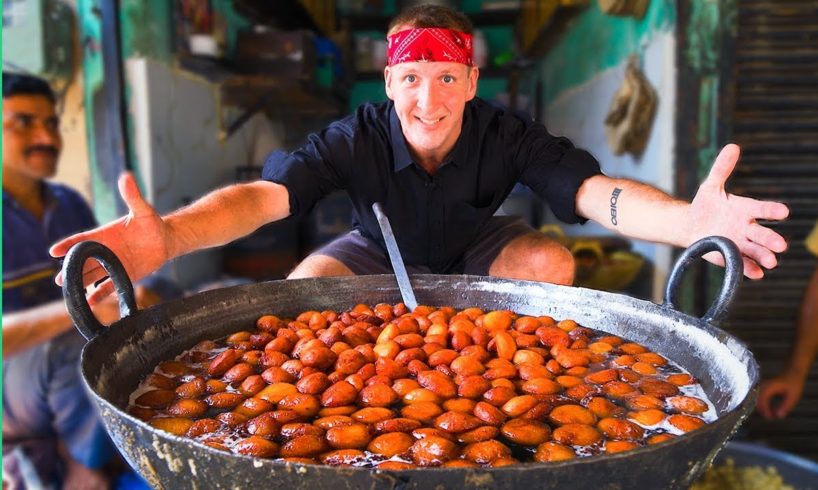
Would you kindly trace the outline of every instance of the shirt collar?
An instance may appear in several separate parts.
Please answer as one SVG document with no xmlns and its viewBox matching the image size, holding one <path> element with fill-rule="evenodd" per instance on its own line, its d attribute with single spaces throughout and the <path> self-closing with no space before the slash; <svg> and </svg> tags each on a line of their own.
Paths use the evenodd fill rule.
<svg viewBox="0 0 818 490">
<path fill-rule="evenodd" d="M 58 202 L 58 199 L 56 194 L 57 190 L 56 186 L 46 181 L 41 182 L 46 209 L 47 210 L 56 206 Z M 2 194 L 3 196 L 3 206 L 11 206 L 15 208 L 19 208 L 19 204 L 13 196 L 4 189 Z"/>
<path fill-rule="evenodd" d="M 55 207 L 58 202 L 57 193 L 57 188 L 52 184 L 46 181 L 42 181 L 43 195 L 45 203 L 47 208 Z"/>
<path fill-rule="evenodd" d="M 6 206 L 14 204 L 16 204 L 16 202 L 12 196 L 4 189 L 2 194 L 3 196 L 3 205 Z"/>
<path fill-rule="evenodd" d="M 476 143 L 478 141 L 474 139 L 470 135 L 472 127 L 471 101 L 465 105 L 461 132 L 455 145 L 447 160 L 445 163 L 450 163 L 458 167 L 465 165 L 468 154 L 469 143 L 472 142 Z"/>
<path fill-rule="evenodd" d="M 393 103 L 390 103 L 391 106 L 389 115 L 390 129 L 392 144 L 392 148 L 394 167 L 394 172 L 398 172 L 411 165 L 413 160 L 410 154 L 403 135 L 401 125 Z"/>
<path fill-rule="evenodd" d="M 389 116 L 390 130 L 392 142 L 392 149 L 394 165 L 394 172 L 398 172 L 411 165 L 413 160 L 409 151 L 403 135 L 401 125 L 393 104 L 392 102 Z M 468 102 L 464 110 L 463 125 L 459 136 L 454 148 L 448 158 L 444 161 L 444 165 L 451 163 L 456 166 L 460 166 L 464 164 L 467 156 L 469 135 L 472 126 L 471 107 L 471 102 Z"/>
</svg>

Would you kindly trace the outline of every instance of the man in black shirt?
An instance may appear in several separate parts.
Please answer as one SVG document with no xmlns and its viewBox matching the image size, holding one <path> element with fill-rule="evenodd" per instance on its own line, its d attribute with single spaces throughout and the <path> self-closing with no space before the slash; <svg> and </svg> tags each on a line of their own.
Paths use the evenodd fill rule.
<svg viewBox="0 0 818 490">
<path fill-rule="evenodd" d="M 51 254 L 61 256 L 77 241 L 92 239 L 106 243 L 120 258 L 134 281 L 159 268 L 165 261 L 203 248 L 226 244 L 272 221 L 306 214 L 320 198 L 338 187 L 348 191 L 355 207 L 355 232 L 308 257 L 289 277 L 323 276 L 386 272 L 388 267 L 382 239 L 371 208 L 372 202 L 383 202 L 410 271 L 483 273 L 495 276 L 570 284 L 573 278 L 573 261 L 568 251 L 523 224 L 491 218 L 517 181 L 525 184 L 547 200 L 559 218 L 569 223 L 592 219 L 626 236 L 685 247 L 705 236 L 720 235 L 733 239 L 744 255 L 744 274 L 755 279 L 778 264 L 774 254 L 786 250 L 784 238 L 755 220 L 781 220 L 789 214 L 781 203 L 758 201 L 725 193 L 724 186 L 738 159 L 738 146 L 724 147 L 692 203 L 673 198 L 652 187 L 631 180 L 611 178 L 601 174 L 596 160 L 566 139 L 551 136 L 544 127 L 506 109 L 495 107 L 475 98 L 479 72 L 471 60 L 471 24 L 464 15 L 445 7 L 426 5 L 408 9 L 393 21 L 389 30 L 389 63 L 384 72 L 389 103 L 362 106 L 355 114 L 311 136 L 304 147 L 289 154 L 279 152 L 269 156 L 261 181 L 234 185 L 213 192 L 190 205 L 162 218 L 142 198 L 131 176 L 120 180 L 120 191 L 130 210 L 128 215 L 98 229 L 71 237 L 52 246 Z M 110 282 L 103 282 L 89 297 L 92 302 L 113 291 Z M 87 267 L 86 284 L 106 276 L 100 268 Z M 718 263 L 721 257 L 706 257 Z"/>
</svg>

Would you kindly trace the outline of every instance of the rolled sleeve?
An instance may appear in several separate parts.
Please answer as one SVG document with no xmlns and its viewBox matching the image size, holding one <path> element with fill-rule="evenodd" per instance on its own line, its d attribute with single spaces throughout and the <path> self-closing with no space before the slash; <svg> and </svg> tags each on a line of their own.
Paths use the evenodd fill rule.
<svg viewBox="0 0 818 490">
<path fill-rule="evenodd" d="M 583 150 L 574 148 L 567 151 L 559 161 L 555 167 L 546 187 L 546 197 L 552 210 L 557 218 L 566 223 L 584 223 L 588 220 L 576 214 L 576 197 L 580 187 L 584 181 L 590 177 L 601 174 L 599 163 L 591 154 Z"/>
<path fill-rule="evenodd" d="M 308 184 L 309 178 L 304 168 L 299 161 L 293 158 L 288 154 L 282 151 L 278 150 L 269 155 L 266 160 L 262 172 L 262 179 L 268 181 L 283 185 L 287 188 L 289 196 L 290 217 L 299 217 L 307 213 L 302 211 L 306 207 L 303 206 L 299 197 L 304 198 L 309 194 L 310 187 Z"/>
<path fill-rule="evenodd" d="M 343 122 L 335 123 L 320 133 L 309 135 L 307 144 L 302 148 L 291 153 L 276 150 L 266 159 L 262 172 L 262 179 L 286 186 L 289 194 L 290 216 L 300 218 L 308 214 L 318 201 L 332 191 L 343 187 L 346 173 L 343 169 L 349 168 L 351 141 L 350 129 Z"/>
<path fill-rule="evenodd" d="M 557 218 L 566 223 L 583 223 L 588 220 L 576 214 L 576 196 L 581 185 L 588 178 L 602 173 L 598 161 L 587 151 L 576 148 L 567 138 L 551 136 L 543 126 L 534 124 L 528 128 L 520 146 L 517 158 L 524 163 L 520 180 L 548 202 L 551 209 Z"/>
</svg>

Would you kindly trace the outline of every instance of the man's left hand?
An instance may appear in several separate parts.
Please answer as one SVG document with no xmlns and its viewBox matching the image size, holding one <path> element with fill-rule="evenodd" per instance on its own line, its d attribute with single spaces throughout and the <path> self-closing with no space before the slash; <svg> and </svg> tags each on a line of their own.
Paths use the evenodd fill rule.
<svg viewBox="0 0 818 490">
<path fill-rule="evenodd" d="M 689 214 L 690 244 L 704 237 L 714 235 L 723 236 L 730 239 L 737 245 L 743 256 L 744 274 L 750 279 L 761 279 L 765 273 L 762 268 L 771 269 L 777 266 L 776 253 L 784 252 L 787 248 L 787 243 L 781 235 L 769 228 L 760 224 L 756 220 L 784 220 L 789 214 L 789 209 L 782 203 L 771 201 L 762 201 L 730 194 L 725 191 L 725 183 L 733 171 L 739 158 L 740 148 L 734 144 L 729 144 L 722 149 L 715 161 L 708 176 L 699 188 L 690 207 Z M 704 256 L 707 261 L 724 266 L 723 256 L 714 252 Z"/>
</svg>

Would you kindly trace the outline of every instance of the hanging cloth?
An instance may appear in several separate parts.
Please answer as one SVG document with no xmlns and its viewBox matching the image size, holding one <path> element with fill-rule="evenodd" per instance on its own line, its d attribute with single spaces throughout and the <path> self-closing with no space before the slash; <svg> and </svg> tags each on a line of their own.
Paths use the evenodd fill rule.
<svg viewBox="0 0 818 490">
<path fill-rule="evenodd" d="M 626 69 L 624 81 L 614 96 L 609 110 L 604 122 L 607 140 L 612 151 L 615 155 L 630 153 L 637 157 L 641 155 L 647 144 L 655 115 L 658 98 L 656 91 L 638 67 L 637 58 L 631 55 Z"/>
<path fill-rule="evenodd" d="M 644 15 L 650 0 L 597 0 L 601 11 L 609 15 L 628 16 L 632 16 L 636 18 L 640 18 Z"/>
</svg>

